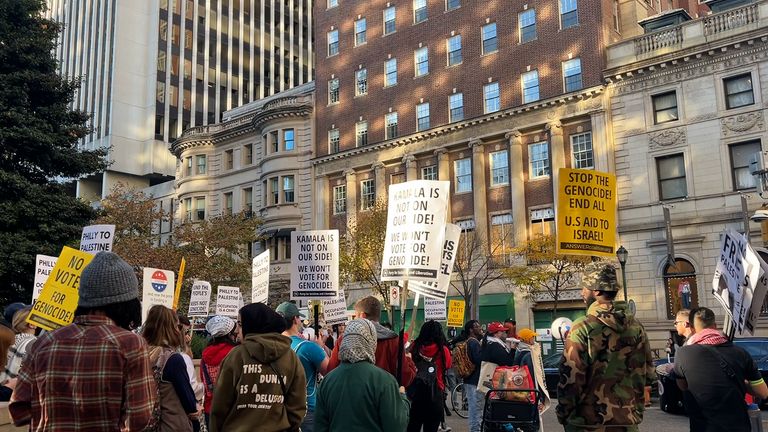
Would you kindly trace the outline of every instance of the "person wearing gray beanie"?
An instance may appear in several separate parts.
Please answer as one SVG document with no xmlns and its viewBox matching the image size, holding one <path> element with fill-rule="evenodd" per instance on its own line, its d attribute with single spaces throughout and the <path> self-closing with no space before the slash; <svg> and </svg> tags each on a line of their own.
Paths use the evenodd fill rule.
<svg viewBox="0 0 768 432">
<path fill-rule="evenodd" d="M 315 416 L 315 432 L 372 431 L 384 432 L 393 431 L 404 431 L 408 423 L 410 406 L 403 387 L 399 387 L 393 375 L 375 365 L 375 352 L 377 344 L 377 331 L 372 321 L 362 318 L 348 322 L 339 350 L 340 365 L 327 375 L 319 388 Z"/>
</svg>

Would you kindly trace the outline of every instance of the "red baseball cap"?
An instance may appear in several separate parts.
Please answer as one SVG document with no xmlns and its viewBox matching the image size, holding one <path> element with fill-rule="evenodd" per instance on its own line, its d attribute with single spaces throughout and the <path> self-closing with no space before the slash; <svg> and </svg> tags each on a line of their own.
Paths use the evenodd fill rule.
<svg viewBox="0 0 768 432">
<path fill-rule="evenodd" d="M 489 333 L 496 333 L 501 331 L 506 332 L 507 328 L 502 324 L 498 322 L 490 322 L 492 323 L 488 324 L 487 329 Z"/>
</svg>

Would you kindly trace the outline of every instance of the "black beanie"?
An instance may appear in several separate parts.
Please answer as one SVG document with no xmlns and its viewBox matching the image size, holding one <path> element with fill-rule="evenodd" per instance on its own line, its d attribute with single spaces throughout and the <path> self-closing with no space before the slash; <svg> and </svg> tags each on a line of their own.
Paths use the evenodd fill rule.
<svg viewBox="0 0 768 432">
<path fill-rule="evenodd" d="M 281 333 L 286 329 L 286 323 L 284 317 L 262 303 L 252 303 L 242 307 L 239 311 L 241 320 L 242 332 L 244 336 L 250 334 Z"/>
</svg>

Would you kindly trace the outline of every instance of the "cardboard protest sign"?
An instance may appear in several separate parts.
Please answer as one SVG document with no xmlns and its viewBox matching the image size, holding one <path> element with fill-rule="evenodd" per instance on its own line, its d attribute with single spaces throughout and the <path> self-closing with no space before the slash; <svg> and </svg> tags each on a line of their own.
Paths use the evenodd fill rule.
<svg viewBox="0 0 768 432">
<path fill-rule="evenodd" d="M 192 287 L 189 305 L 188 316 L 191 317 L 206 317 L 209 315 L 210 303 L 212 289 L 210 283 L 206 281 L 195 281 Z"/>
<path fill-rule="evenodd" d="M 338 230 L 315 230 L 317 231 L 291 232 L 291 248 L 292 252 L 291 267 L 291 299 L 336 299 L 339 289 L 338 279 L 339 255 L 339 237 Z"/>
<path fill-rule="evenodd" d="M 583 169 L 559 168 L 558 200 L 556 211 L 556 241 L 557 253 L 562 254 L 614 257 L 617 231 L 616 218 L 617 193 L 615 174 Z"/>
<path fill-rule="evenodd" d="M 55 265 L 57 261 L 57 257 L 48 256 L 46 255 L 38 254 L 36 257 L 36 265 L 32 300 L 33 304 L 37 299 L 42 291 L 43 287 Z"/>
<path fill-rule="evenodd" d="M 449 300 L 448 314 L 447 327 L 461 327 L 464 325 L 465 305 L 465 300 Z"/>
<path fill-rule="evenodd" d="M 347 310 L 347 305 L 343 290 L 339 289 L 337 298 L 333 300 L 322 300 L 323 309 L 326 323 L 328 325 L 332 325 L 342 323 L 348 321 Z"/>
<path fill-rule="evenodd" d="M 381 281 L 437 281 L 441 263 L 440 259 L 444 241 L 446 216 L 449 188 L 449 181 L 439 181 L 417 180 L 389 186 L 387 226 L 382 263 Z"/>
<path fill-rule="evenodd" d="M 90 253 L 94 255 L 101 251 L 112 251 L 112 247 L 115 229 L 115 225 L 91 225 L 83 228 L 80 245 L 80 250 Z"/>
<path fill-rule="evenodd" d="M 252 295 L 251 299 L 252 303 L 267 303 L 268 299 L 268 294 L 270 270 L 270 251 L 268 250 L 253 258 L 252 264 Z"/>
<path fill-rule="evenodd" d="M 457 253 L 457 249 L 461 233 L 461 229 L 458 225 L 450 224 L 445 225 L 445 238 L 441 258 L 442 260 L 437 280 L 432 282 L 413 281 L 409 282 L 408 289 L 425 296 L 437 299 L 445 299 L 449 288 L 454 264 Z"/>
<path fill-rule="evenodd" d="M 70 248 L 64 247 L 43 287 L 41 292 L 27 320 L 29 323 L 50 331 L 73 322 L 74 314 L 78 304 L 79 294 L 80 277 L 84 268 L 93 259 L 93 255 Z"/>
<path fill-rule="evenodd" d="M 221 315 L 228 316 L 233 318 L 237 318 L 239 310 L 242 306 L 242 295 L 238 287 L 219 286 L 218 289 L 215 315 Z"/>
<path fill-rule="evenodd" d="M 434 320 L 441 321 L 446 320 L 446 300 L 444 299 L 425 298 L 424 305 L 424 310 L 425 320 Z"/>
<path fill-rule="evenodd" d="M 142 309 L 142 322 L 146 319 L 149 309 L 155 305 L 161 305 L 172 309 L 174 297 L 175 276 L 173 271 L 145 267 L 143 271 L 143 286 Z"/>
</svg>

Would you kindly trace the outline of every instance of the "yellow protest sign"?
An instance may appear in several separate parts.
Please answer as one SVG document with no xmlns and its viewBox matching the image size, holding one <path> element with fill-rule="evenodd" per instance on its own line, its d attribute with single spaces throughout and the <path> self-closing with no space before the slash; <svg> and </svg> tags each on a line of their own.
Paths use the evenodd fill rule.
<svg viewBox="0 0 768 432">
<path fill-rule="evenodd" d="M 178 273 L 178 277 L 175 288 L 173 304 L 173 310 L 177 309 L 181 291 L 183 279 L 186 263 L 185 258 L 182 257 L 180 268 Z"/>
<path fill-rule="evenodd" d="M 78 306 L 80 277 L 83 269 L 93 259 L 94 255 L 67 247 L 64 247 L 41 292 L 27 320 L 29 323 L 50 331 L 69 324 L 73 322 L 75 312 Z"/>
<path fill-rule="evenodd" d="M 449 300 L 447 327 L 461 327 L 464 325 L 465 305 L 465 300 Z"/>
<path fill-rule="evenodd" d="M 615 256 L 616 234 L 617 230 L 616 221 L 616 179 L 613 174 L 591 170 L 580 169 L 560 168 L 559 173 L 556 238 L 557 253 L 563 254 L 601 256 L 611 257 Z"/>
</svg>

